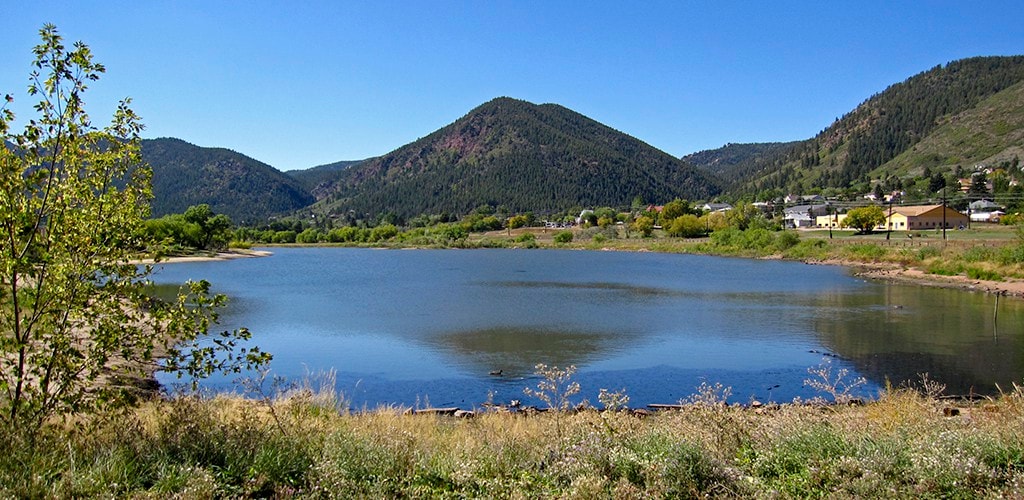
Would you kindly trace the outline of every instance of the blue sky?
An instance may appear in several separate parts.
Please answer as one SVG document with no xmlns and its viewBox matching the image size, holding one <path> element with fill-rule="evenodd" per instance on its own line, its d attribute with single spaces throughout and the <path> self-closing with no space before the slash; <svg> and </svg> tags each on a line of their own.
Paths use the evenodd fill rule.
<svg viewBox="0 0 1024 500">
<path fill-rule="evenodd" d="M 563 105 L 677 156 L 734 142 L 786 141 L 809 138 L 876 92 L 938 64 L 971 56 L 1024 54 L 1024 9 L 1018 1 L 697 2 L 417 1 L 90 1 L 4 0 L 4 29 L 0 31 L 0 92 L 16 95 L 15 111 L 22 117 L 30 116 L 30 102 L 24 91 L 39 27 L 54 22 L 67 40 L 88 43 L 108 73 L 91 87 L 87 100 L 94 123 L 106 122 L 119 98 L 130 96 L 147 127 L 144 137 L 178 137 L 199 145 L 230 148 L 284 170 L 384 154 L 456 120 L 475 107 L 499 95 Z"/>
</svg>

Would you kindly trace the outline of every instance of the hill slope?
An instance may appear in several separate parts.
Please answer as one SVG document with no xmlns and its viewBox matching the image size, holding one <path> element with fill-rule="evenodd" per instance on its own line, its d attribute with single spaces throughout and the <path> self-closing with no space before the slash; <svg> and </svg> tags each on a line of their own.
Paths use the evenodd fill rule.
<svg viewBox="0 0 1024 500">
<path fill-rule="evenodd" d="M 264 219 L 272 215 L 293 211 L 313 203 L 314 199 L 299 182 L 268 165 L 228 149 L 199 147 L 175 138 L 145 139 L 142 144 L 143 159 L 153 168 L 153 186 L 154 198 L 152 206 L 154 216 L 182 212 L 193 204 L 208 203 L 215 212 L 228 215 L 236 222 L 250 222 Z"/>
<path fill-rule="evenodd" d="M 341 172 L 340 178 L 324 189 L 314 211 L 340 214 L 352 210 L 360 214 L 394 213 L 406 217 L 426 213 L 465 213 L 482 204 L 503 205 L 513 211 L 560 211 L 576 206 L 627 206 L 637 195 L 648 201 L 666 201 L 676 198 L 705 198 L 720 191 L 716 178 L 638 140 L 554 103 L 539 105 L 509 98 L 498 98 L 480 106 L 453 123 L 425 137 L 385 155 Z"/>
<path fill-rule="evenodd" d="M 997 165 L 1024 156 L 1024 80 L 986 99 L 967 111 L 941 119 L 940 124 L 931 134 L 883 166 L 899 175 L 919 175 L 924 168 L 948 169 L 960 164 L 965 167 L 977 164 Z"/>
<path fill-rule="evenodd" d="M 720 175 L 730 175 L 733 170 L 754 159 L 774 155 L 796 145 L 801 141 L 796 142 L 774 143 L 730 143 L 720 148 L 702 151 L 684 156 L 681 159 L 698 167 Z"/>
<path fill-rule="evenodd" d="M 300 182 L 308 192 L 315 193 L 321 186 L 329 183 L 339 176 L 339 172 L 368 160 L 355 160 L 353 161 L 340 161 L 328 164 L 313 167 L 306 169 L 285 171 L 284 173 Z"/>
<path fill-rule="evenodd" d="M 798 142 L 765 155 L 751 155 L 737 160 L 723 175 L 732 193 L 751 193 L 769 189 L 796 191 L 807 188 L 847 188 L 866 185 L 870 180 L 892 174 L 900 168 L 906 175 L 914 169 L 923 169 L 926 163 L 942 164 L 944 160 L 931 158 L 922 141 L 956 118 L 962 128 L 971 131 L 969 137 L 956 143 L 957 151 L 975 150 L 992 152 L 999 147 L 989 139 L 1006 136 L 1019 120 L 997 120 L 987 124 L 976 120 L 981 115 L 968 112 L 1006 90 L 1011 103 L 1020 95 L 1011 89 L 1024 80 L 1024 56 L 1007 57 L 982 57 L 960 60 L 922 72 L 873 96 L 813 138 Z M 920 144 L 918 159 L 907 158 L 899 164 L 890 162 Z M 945 160 L 959 157 L 963 161 L 962 152 L 953 152 Z"/>
</svg>

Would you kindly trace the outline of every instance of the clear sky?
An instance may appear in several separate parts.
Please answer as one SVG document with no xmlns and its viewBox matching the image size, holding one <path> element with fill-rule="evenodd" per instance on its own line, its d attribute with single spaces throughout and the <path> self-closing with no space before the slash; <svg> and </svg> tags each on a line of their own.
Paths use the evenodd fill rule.
<svg viewBox="0 0 1024 500">
<path fill-rule="evenodd" d="M 653 2 L 487 1 L 371 1 L 297 0 L 98 1 L 0 0 L 4 28 L 0 32 L 0 93 L 13 93 L 19 117 L 31 114 L 25 90 L 38 29 L 47 22 L 56 24 L 68 42 L 80 40 L 91 46 L 97 60 L 107 66 L 107 74 L 90 88 L 87 101 L 95 123 L 106 122 L 119 98 L 130 96 L 146 125 L 145 137 L 178 137 L 198 145 L 230 148 L 284 170 L 380 155 L 426 135 L 494 97 L 508 96 L 538 103 L 559 103 L 677 156 L 734 142 L 788 141 L 809 138 L 876 92 L 936 65 L 971 56 L 1024 54 L 1024 4 L 1019 1 L 851 1 Z"/>
</svg>

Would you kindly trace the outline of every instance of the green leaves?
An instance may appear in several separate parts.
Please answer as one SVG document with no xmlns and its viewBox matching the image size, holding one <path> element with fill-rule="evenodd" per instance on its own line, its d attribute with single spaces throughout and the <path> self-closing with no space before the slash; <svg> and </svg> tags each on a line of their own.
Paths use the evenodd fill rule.
<svg viewBox="0 0 1024 500">
<path fill-rule="evenodd" d="M 165 351 L 191 361 L 168 364 L 187 367 L 186 375 L 202 377 L 220 369 L 230 371 L 267 362 L 270 355 L 240 345 L 252 335 L 247 330 L 221 333 L 213 344 L 197 344 L 216 320 L 215 310 L 227 299 L 210 293 L 209 282 L 194 283 L 175 303 L 159 303 L 144 293 L 151 267 L 136 266 L 131 261 L 150 245 L 142 226 L 149 213 L 151 172 L 141 161 L 139 136 L 142 126 L 126 99 L 119 105 L 110 124 L 101 130 L 93 126 L 83 107 L 82 93 L 105 71 L 85 44 L 76 43 L 67 51 L 55 27 L 47 24 L 40 32 L 42 42 L 36 47 L 29 93 L 38 96 L 37 115 L 16 135 L 9 130 L 14 115 L 2 107 L 0 126 L 5 147 L 0 148 L 0 425 L 33 432 L 53 416 L 85 412 L 130 401 L 131 395 L 122 380 L 148 376 L 156 368 L 152 357 Z"/>
</svg>

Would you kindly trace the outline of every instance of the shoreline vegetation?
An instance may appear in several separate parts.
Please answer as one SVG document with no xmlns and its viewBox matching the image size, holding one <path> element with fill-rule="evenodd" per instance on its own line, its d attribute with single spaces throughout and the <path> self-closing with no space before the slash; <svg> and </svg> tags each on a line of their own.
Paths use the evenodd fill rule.
<svg viewBox="0 0 1024 500">
<path fill-rule="evenodd" d="M 537 411 L 493 407 L 457 415 L 393 406 L 354 413 L 328 383 L 317 389 L 310 384 L 253 400 L 223 395 L 152 400 L 107 417 L 80 418 L 56 424 L 30 443 L 18 442 L 18 436 L 0 430 L 0 440 L 8 451 L 0 456 L 0 494 L 18 497 L 234 497 L 519 498 L 810 497 L 831 495 L 876 498 L 1020 497 L 1024 492 L 1024 389 L 1015 385 L 999 396 L 978 401 L 942 399 L 942 387 L 924 377 L 912 387 L 887 388 L 871 402 L 725 405 L 721 387 L 705 387 L 684 404 L 654 412 L 624 410 L 625 393 L 599 394 L 605 408 L 565 408 Z"/>
<path fill-rule="evenodd" d="M 791 260 L 816 265 L 835 265 L 849 268 L 853 275 L 867 279 L 892 283 L 950 288 L 1024 298 L 1024 264 L 1002 265 L 994 261 L 996 249 L 1017 244 L 1024 249 L 1024 243 L 1012 240 L 1013 228 L 988 229 L 981 233 L 958 232 L 956 239 L 944 240 L 937 234 L 922 234 L 915 239 L 902 236 L 886 240 L 883 233 L 854 237 L 850 231 L 835 231 L 837 238 L 830 241 L 827 230 L 788 230 L 751 244 L 738 243 L 718 244 L 711 238 L 684 239 L 663 237 L 645 238 L 600 237 L 608 233 L 589 231 L 595 235 L 586 240 L 588 230 L 575 230 L 576 234 L 585 236 L 561 244 L 554 239 L 558 231 L 539 228 L 520 228 L 509 231 L 495 231 L 473 234 L 461 241 L 425 244 L 421 241 L 382 241 L 370 243 L 332 243 L 260 244 L 267 247 L 336 247 L 398 249 L 424 249 L 535 248 L 643 252 L 683 253 L 714 256 Z M 232 247 L 227 251 L 193 255 L 173 256 L 160 262 L 169 263 L 265 256 L 272 252 Z M 779 248 L 778 241 L 785 232 L 798 236 Z"/>
</svg>

